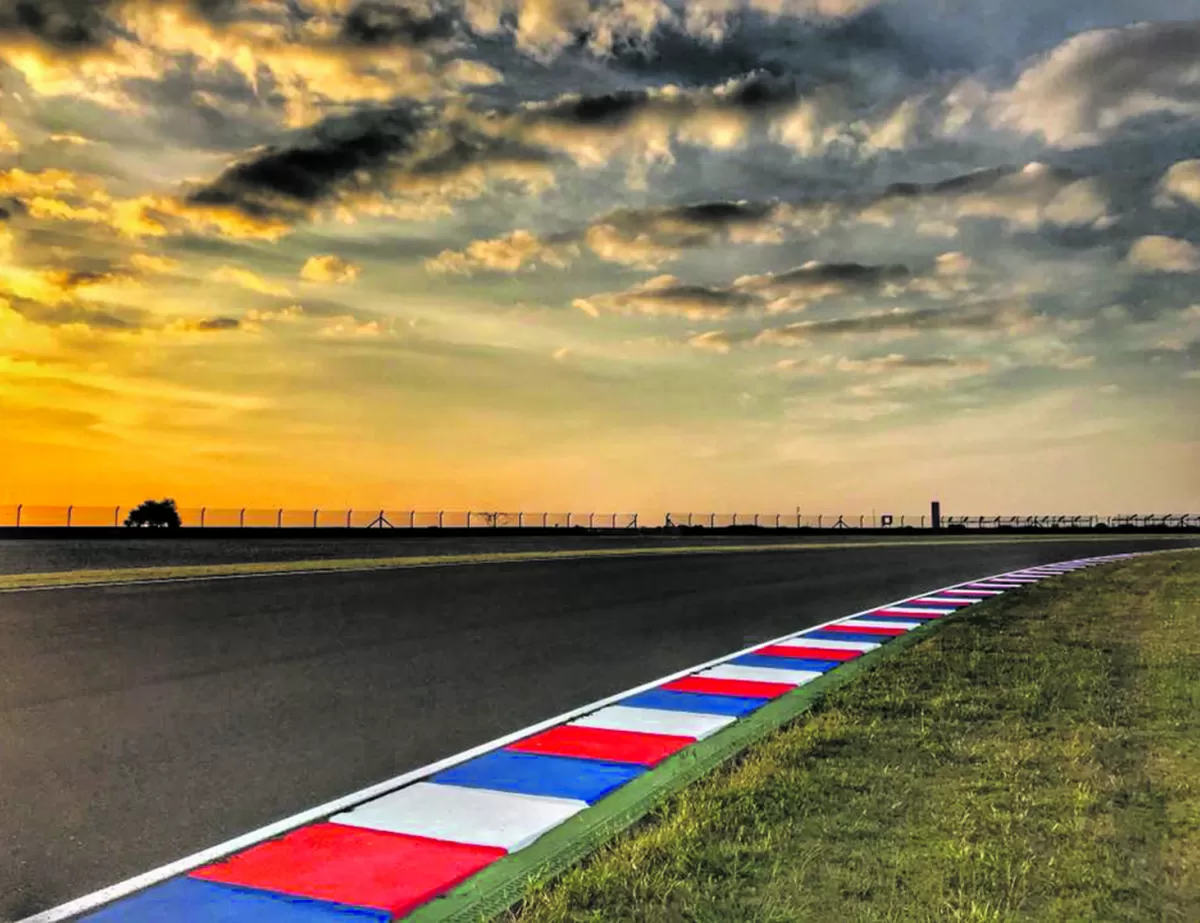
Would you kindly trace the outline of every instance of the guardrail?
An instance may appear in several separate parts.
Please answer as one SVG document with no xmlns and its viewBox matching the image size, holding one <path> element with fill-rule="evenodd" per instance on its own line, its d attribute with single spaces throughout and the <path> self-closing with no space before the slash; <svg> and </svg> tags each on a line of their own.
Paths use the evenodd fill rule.
<svg viewBox="0 0 1200 923">
<path fill-rule="evenodd" d="M 183 528 L 326 529 L 552 529 L 625 530 L 643 528 L 713 529 L 749 528 L 766 529 L 924 529 L 933 527 L 927 515 L 673 512 L 653 517 L 636 513 L 485 511 L 431 511 L 380 509 L 323 509 L 192 507 L 178 509 Z M 942 516 L 941 529 L 989 530 L 993 529 L 1200 528 L 1200 514 L 1161 514 L 987 516 Z M 132 506 L 62 506 L 17 504 L 0 506 L 0 528 L 75 528 L 120 527 Z"/>
</svg>

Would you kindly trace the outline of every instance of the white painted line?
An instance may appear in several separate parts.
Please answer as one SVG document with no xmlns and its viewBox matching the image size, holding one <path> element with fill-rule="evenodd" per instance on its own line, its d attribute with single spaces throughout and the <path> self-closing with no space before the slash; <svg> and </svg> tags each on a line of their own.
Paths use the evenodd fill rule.
<svg viewBox="0 0 1200 923">
<path fill-rule="evenodd" d="M 608 707 L 572 722 L 572 726 L 691 737 L 697 739 L 703 739 L 734 722 L 735 718 L 731 716 L 714 715 L 616 705 Z"/>
<path fill-rule="evenodd" d="M 418 783 L 330 819 L 334 823 L 382 831 L 420 836 L 471 845 L 500 847 L 512 852 L 530 844 L 543 834 L 586 808 L 585 801 L 424 782 Z"/>
<path fill-rule="evenodd" d="M 980 588 L 972 586 L 954 590 L 953 592 L 963 594 L 968 594 L 976 596 L 987 597 L 1002 595 L 1004 590 Z"/>
<path fill-rule="evenodd" d="M 823 674 L 815 671 L 727 664 L 713 667 L 695 675 L 705 678 L 789 684 L 795 686 L 802 685 Z"/>
<path fill-rule="evenodd" d="M 979 597 L 958 596 L 952 593 L 943 593 L 935 596 L 931 595 L 927 595 L 914 600 L 914 602 L 945 602 L 959 604 L 972 604 L 980 601 Z"/>
<path fill-rule="evenodd" d="M 256 829 L 247 833 L 27 917 L 12 923 L 59 923 L 203 866 L 307 824 L 319 821 L 484 754 L 640 693 L 718 665 L 767 645 L 793 642 L 801 645 L 867 651 L 879 647 L 880 643 L 844 641 L 826 642 L 822 639 L 802 639 L 803 632 L 826 629 L 838 620 L 831 620 L 771 640 L 759 641 L 743 649 L 614 694 L 442 759 Z M 873 606 L 856 614 L 865 615 L 882 608 L 893 608 L 914 597 L 905 597 L 890 603 Z M 968 584 L 952 584 L 930 592 L 937 593 L 953 590 Z M 797 671 L 782 671 L 795 678 Z M 345 570 L 325 573 L 351 573 Z M 986 595 L 1000 595 L 986 590 Z"/>
<path fill-rule="evenodd" d="M 883 643 L 862 641 L 840 641 L 812 638 L 805 638 L 801 636 L 792 636 L 772 643 L 776 645 L 783 646 L 805 647 L 834 650 L 849 650 L 865 652 L 881 647 Z"/>
<path fill-rule="evenodd" d="M 865 619 L 856 619 L 846 620 L 838 624 L 877 628 L 898 628 L 911 629 L 919 627 L 926 623 L 920 620 L 902 621 L 898 620 L 892 621 Z"/>
</svg>

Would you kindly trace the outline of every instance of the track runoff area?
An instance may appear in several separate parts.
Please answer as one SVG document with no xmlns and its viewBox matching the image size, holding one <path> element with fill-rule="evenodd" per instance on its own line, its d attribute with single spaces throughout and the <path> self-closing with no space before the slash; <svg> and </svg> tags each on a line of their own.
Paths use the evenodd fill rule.
<svg viewBox="0 0 1200 923">
<path fill-rule="evenodd" d="M 503 858 L 520 852 L 566 821 L 591 810 L 603 810 L 603 800 L 665 760 L 722 731 L 771 702 L 910 631 L 976 603 L 1066 572 L 1137 555 L 1124 553 L 1037 566 L 948 587 L 846 617 L 740 651 L 600 701 L 243 836 L 17 923 L 165 923 L 323 923 L 400 920 L 424 907 Z"/>
</svg>

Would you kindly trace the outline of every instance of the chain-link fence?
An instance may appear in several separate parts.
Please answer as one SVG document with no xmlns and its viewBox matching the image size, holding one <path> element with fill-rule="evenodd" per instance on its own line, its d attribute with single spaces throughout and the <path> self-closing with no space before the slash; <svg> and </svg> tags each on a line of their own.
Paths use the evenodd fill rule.
<svg viewBox="0 0 1200 923">
<path fill-rule="evenodd" d="M 181 507 L 178 511 L 183 528 L 310 529 L 558 529 L 625 530 L 642 528 L 707 529 L 927 529 L 933 525 L 928 515 L 890 514 L 838 514 L 673 512 L 658 514 L 577 512 L 433 511 L 381 509 Z M 940 527 L 948 530 L 1144 528 L 1175 529 L 1200 528 L 1200 514 L 1162 514 L 986 516 L 941 516 Z M 0 506 L 0 527 L 17 528 L 53 527 L 64 528 L 120 527 L 133 508 L 122 506 L 58 506 L 17 504 Z"/>
<path fill-rule="evenodd" d="M 544 528 L 625 530 L 639 528 L 638 513 L 586 512 L 427 511 L 388 509 L 304 509 L 282 508 L 179 507 L 177 511 L 183 528 L 326 529 L 488 529 Z M 16 528 L 53 527 L 61 528 L 121 526 L 133 508 L 121 506 L 54 506 L 17 504 L 0 506 L 0 527 Z"/>
</svg>

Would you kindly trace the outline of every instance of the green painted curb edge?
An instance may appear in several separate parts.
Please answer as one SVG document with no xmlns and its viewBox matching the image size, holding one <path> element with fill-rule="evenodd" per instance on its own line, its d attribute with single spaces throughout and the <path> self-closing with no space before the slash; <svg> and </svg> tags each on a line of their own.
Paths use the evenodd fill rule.
<svg viewBox="0 0 1200 923">
<path fill-rule="evenodd" d="M 401 918 L 406 923 L 479 923 L 493 919 L 516 904 L 530 885 L 557 876 L 648 814 L 655 806 L 811 708 L 822 697 L 871 668 L 929 637 L 939 625 L 959 615 L 959 611 L 913 630 L 776 699 L 745 718 L 673 756 L 540 838 L 534 844 L 495 862 L 453 890 Z M 988 601 L 964 608 L 974 612 Z"/>
</svg>

